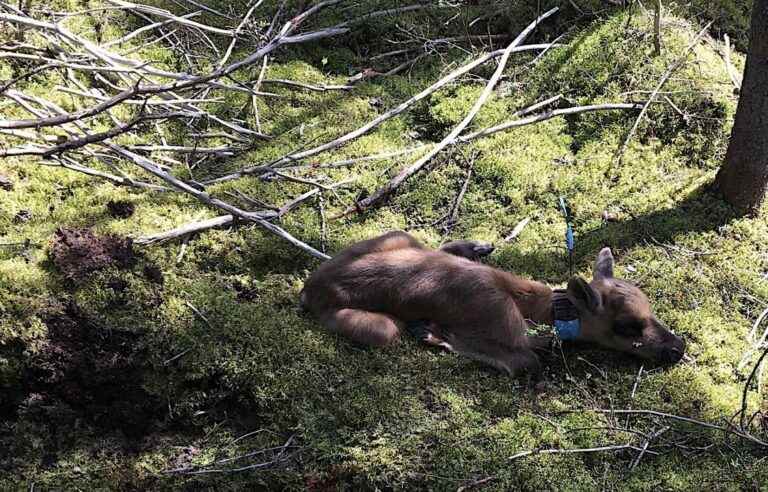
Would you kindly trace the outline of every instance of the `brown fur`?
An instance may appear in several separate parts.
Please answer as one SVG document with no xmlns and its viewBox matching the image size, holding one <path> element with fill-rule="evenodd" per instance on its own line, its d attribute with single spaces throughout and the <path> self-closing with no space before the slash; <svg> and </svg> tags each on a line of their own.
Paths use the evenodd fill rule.
<svg viewBox="0 0 768 492">
<path fill-rule="evenodd" d="M 469 241 L 449 243 L 444 250 L 429 250 L 405 232 L 391 232 L 379 237 L 354 244 L 320 266 L 307 281 L 301 295 L 302 305 L 316 315 L 328 330 L 342 334 L 360 344 L 386 347 L 398 339 L 405 323 L 427 319 L 432 323 L 423 341 L 476 359 L 513 375 L 522 371 L 539 372 L 539 362 L 532 350 L 541 345 L 541 340 L 526 337 L 526 320 L 552 325 L 552 290 L 547 286 L 467 259 L 476 257 L 477 251 L 489 252 L 487 245 Z M 615 340 L 603 333 L 615 318 L 640 319 L 654 326 L 646 298 L 638 289 L 625 282 L 612 279 L 612 257 L 610 257 L 611 277 L 596 279 L 594 289 L 583 281 L 569 285 L 568 295 L 581 311 L 584 339 L 651 358 L 650 347 L 640 351 L 625 340 Z M 653 344 L 668 343 L 673 339 L 656 336 Z M 587 306 L 587 299 L 600 304 Z"/>
</svg>

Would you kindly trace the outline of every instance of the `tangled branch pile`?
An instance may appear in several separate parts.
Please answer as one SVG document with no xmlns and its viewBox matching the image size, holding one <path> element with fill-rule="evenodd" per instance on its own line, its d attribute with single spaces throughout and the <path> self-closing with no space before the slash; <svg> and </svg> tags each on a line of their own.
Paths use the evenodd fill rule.
<svg viewBox="0 0 768 492">
<path fill-rule="evenodd" d="M 499 59 L 497 69 L 464 119 L 439 142 L 384 155 L 365 157 L 360 160 L 386 158 L 426 149 L 426 153 L 370 196 L 349 206 L 343 215 L 378 205 L 446 148 L 510 129 L 565 115 L 591 111 L 641 109 L 638 104 L 622 103 L 561 108 L 544 111 L 561 97 L 552 97 L 515 113 L 512 120 L 493 127 L 470 132 L 465 131 L 494 90 L 512 53 L 526 51 L 546 51 L 555 44 L 522 44 L 540 23 L 557 12 L 557 7 L 540 15 L 503 49 L 491 51 L 449 73 L 424 90 L 353 131 L 313 147 L 289 153 L 279 158 L 202 182 L 179 177 L 181 168 L 241 155 L 274 137 L 262 132 L 257 113 L 255 129 L 239 118 L 224 119 L 208 108 L 222 102 L 232 92 L 251 96 L 253 110 L 257 111 L 256 99 L 279 97 L 262 89 L 274 84 L 295 90 L 351 90 L 351 85 L 315 86 L 295 81 L 264 78 L 271 53 L 345 34 L 373 18 L 445 6 L 420 4 L 382 10 L 374 10 L 328 27 L 312 26 L 318 12 L 343 6 L 343 0 L 322 1 L 289 18 L 282 7 L 271 17 L 260 12 L 261 1 L 254 2 L 238 25 L 224 28 L 197 22 L 195 13 L 179 16 L 160 8 L 117 0 L 110 0 L 111 9 L 124 9 L 151 22 L 115 40 L 98 45 L 66 29 L 61 21 L 71 15 L 45 11 L 46 20 L 38 19 L 7 3 L 0 3 L 0 23 L 17 28 L 16 41 L 3 47 L 2 57 L 29 61 L 33 68 L 2 85 L 0 92 L 33 118 L 0 121 L 0 132 L 26 142 L 0 151 L 0 157 L 37 155 L 47 163 L 119 184 L 158 192 L 183 192 L 227 215 L 141 239 L 138 243 L 151 243 L 239 220 L 254 223 L 320 259 L 329 257 L 274 223 L 302 202 L 320 192 L 329 191 L 348 182 L 326 185 L 286 173 L 308 167 L 307 159 L 345 145 L 405 111 L 463 75 L 488 62 Z M 297 197 L 275 210 L 262 207 L 257 200 L 240 195 L 250 206 L 246 209 L 216 196 L 208 187 L 252 175 L 309 183 L 314 189 Z M 208 72 L 197 56 L 180 42 L 176 45 L 188 64 L 183 72 L 156 68 L 152 61 L 139 59 L 119 46 L 137 37 L 157 36 L 148 43 L 177 38 L 184 34 L 204 40 L 204 46 L 219 59 Z M 57 88 L 79 102 L 68 110 L 49 100 L 14 89 L 16 83 L 44 71 L 58 71 L 64 84 Z M 384 73 L 366 70 L 350 80 L 395 74 L 419 61 L 419 55 Z M 169 145 L 163 135 L 186 126 L 190 140 L 182 145 Z M 158 141 L 143 141 L 137 129 L 154 124 Z M 237 43 L 248 44 L 250 54 L 237 61 L 231 60 Z M 244 80 L 238 78 L 247 69 L 261 63 L 257 77 Z M 207 138 L 225 138 L 230 144 L 206 147 Z M 229 39 L 226 51 L 221 53 L 212 37 Z M 425 42 L 425 49 L 432 49 L 436 44 L 460 41 L 452 38 Z M 183 162 L 167 154 L 182 156 Z"/>
</svg>

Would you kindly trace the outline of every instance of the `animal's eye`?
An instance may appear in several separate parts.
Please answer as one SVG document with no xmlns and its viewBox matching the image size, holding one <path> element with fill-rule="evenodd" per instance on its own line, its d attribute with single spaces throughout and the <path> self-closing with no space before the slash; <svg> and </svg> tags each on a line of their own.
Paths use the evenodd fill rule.
<svg viewBox="0 0 768 492">
<path fill-rule="evenodd" d="M 618 320 L 614 322 L 613 328 L 614 332 L 621 336 L 632 337 L 641 335 L 643 326 L 641 322 L 634 320 Z"/>
</svg>

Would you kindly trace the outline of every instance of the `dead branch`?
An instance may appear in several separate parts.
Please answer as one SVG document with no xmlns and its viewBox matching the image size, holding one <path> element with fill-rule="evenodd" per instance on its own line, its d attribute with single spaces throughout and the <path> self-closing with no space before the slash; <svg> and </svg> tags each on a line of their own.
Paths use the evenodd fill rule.
<svg viewBox="0 0 768 492">
<path fill-rule="evenodd" d="M 203 203 L 221 209 L 242 220 L 255 223 L 263 228 L 287 241 L 302 250 L 319 259 L 326 260 L 330 257 L 296 238 L 283 229 L 265 220 L 257 213 L 245 211 L 211 196 L 207 193 L 196 188 L 182 181 L 161 169 L 152 161 L 144 157 L 112 144 L 106 144 L 113 150 L 125 158 L 130 160 L 143 169 L 161 179 L 174 188 L 191 195 Z"/>
<path fill-rule="evenodd" d="M 137 117 L 124 124 L 121 124 L 104 132 L 93 134 L 80 138 L 68 140 L 60 144 L 45 148 L 31 148 L 27 147 L 11 149 L 0 151 L 0 157 L 31 155 L 35 155 L 44 158 L 49 158 L 56 154 L 60 154 L 78 149 L 85 146 L 107 140 L 128 132 L 132 130 L 137 125 L 145 121 L 183 117 L 188 117 L 192 115 L 182 112 L 180 113 L 168 113 L 146 114 Z"/>
<path fill-rule="evenodd" d="M 429 96 L 459 77 L 482 65 L 490 60 L 503 55 L 505 50 L 499 50 L 486 54 L 455 70 L 419 93 L 390 110 L 380 115 L 366 124 L 334 140 L 308 150 L 292 153 L 278 159 L 267 165 L 254 166 L 208 181 L 209 184 L 224 182 L 255 174 L 262 174 L 275 167 L 279 167 L 311 157 L 330 150 L 336 149 L 365 134 L 390 119 L 402 113 L 415 104 Z M 511 52 L 518 52 L 542 49 L 547 45 L 526 45 L 515 48 Z"/>
<path fill-rule="evenodd" d="M 736 70 L 731 61 L 731 48 L 730 39 L 727 33 L 724 36 L 724 41 L 725 45 L 723 51 L 723 56 L 727 71 L 736 91 L 741 91 L 741 82 L 740 77 Z"/>
<path fill-rule="evenodd" d="M 768 447 L 768 442 L 762 440 L 742 430 L 730 426 L 726 427 L 687 417 L 652 410 L 612 409 L 592 409 L 587 411 L 612 415 L 645 415 L 683 422 L 694 425 L 722 432 L 726 434 L 733 435 L 754 443 L 762 447 Z"/>
<path fill-rule="evenodd" d="M 458 137 L 457 141 L 464 143 L 509 129 L 528 125 L 551 119 L 557 117 L 588 112 L 622 110 L 634 110 L 642 108 L 639 104 L 629 103 L 609 103 L 603 104 L 571 107 L 553 110 L 526 118 L 514 120 Z"/>
<path fill-rule="evenodd" d="M 687 46 L 682 55 L 673 62 L 662 76 L 651 94 L 649 98 L 643 106 L 641 111 L 630 130 L 624 142 L 618 152 L 615 159 L 616 165 L 621 165 L 626 151 L 644 116 L 660 91 L 675 71 L 683 64 L 713 23 L 712 20 L 697 34 L 692 42 Z"/>
<path fill-rule="evenodd" d="M 402 171 L 381 188 L 343 213 L 346 214 L 367 209 L 377 204 L 390 194 L 405 181 L 418 172 L 429 162 L 446 147 L 454 143 L 456 139 L 471 122 L 488 99 L 500 78 L 513 50 L 521 44 L 540 22 L 553 15 L 558 11 L 557 6 L 541 15 L 521 32 L 503 52 L 496 70 L 469 112 L 460 123 L 453 128 L 451 132 L 424 156 Z"/>
<path fill-rule="evenodd" d="M 509 242 L 513 241 L 516 237 L 520 235 L 529 222 L 531 217 L 527 217 L 522 220 L 515 226 L 510 234 L 504 238 L 504 242 Z"/>
<path fill-rule="evenodd" d="M 612 445 L 589 448 L 574 448 L 570 449 L 566 448 L 542 449 L 534 449 L 520 452 L 510 457 L 509 460 L 513 461 L 520 458 L 532 455 L 553 454 L 567 454 L 590 453 L 610 451 L 634 450 L 639 451 L 642 449 L 630 444 L 624 444 L 622 445 Z M 645 451 L 650 454 L 659 454 L 652 451 Z"/>
</svg>

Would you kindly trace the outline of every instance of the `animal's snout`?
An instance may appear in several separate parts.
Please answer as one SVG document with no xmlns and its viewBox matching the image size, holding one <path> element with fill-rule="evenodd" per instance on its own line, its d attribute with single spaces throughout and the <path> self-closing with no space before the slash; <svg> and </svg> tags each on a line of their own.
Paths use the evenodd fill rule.
<svg viewBox="0 0 768 492">
<path fill-rule="evenodd" d="M 673 364 L 678 362 L 683 358 L 684 352 L 677 348 L 669 348 L 662 351 L 662 362 Z"/>
<path fill-rule="evenodd" d="M 660 354 L 661 361 L 665 363 L 674 364 L 680 361 L 683 357 L 685 353 L 685 342 L 681 338 L 675 337 L 671 344 L 663 349 Z"/>
</svg>

